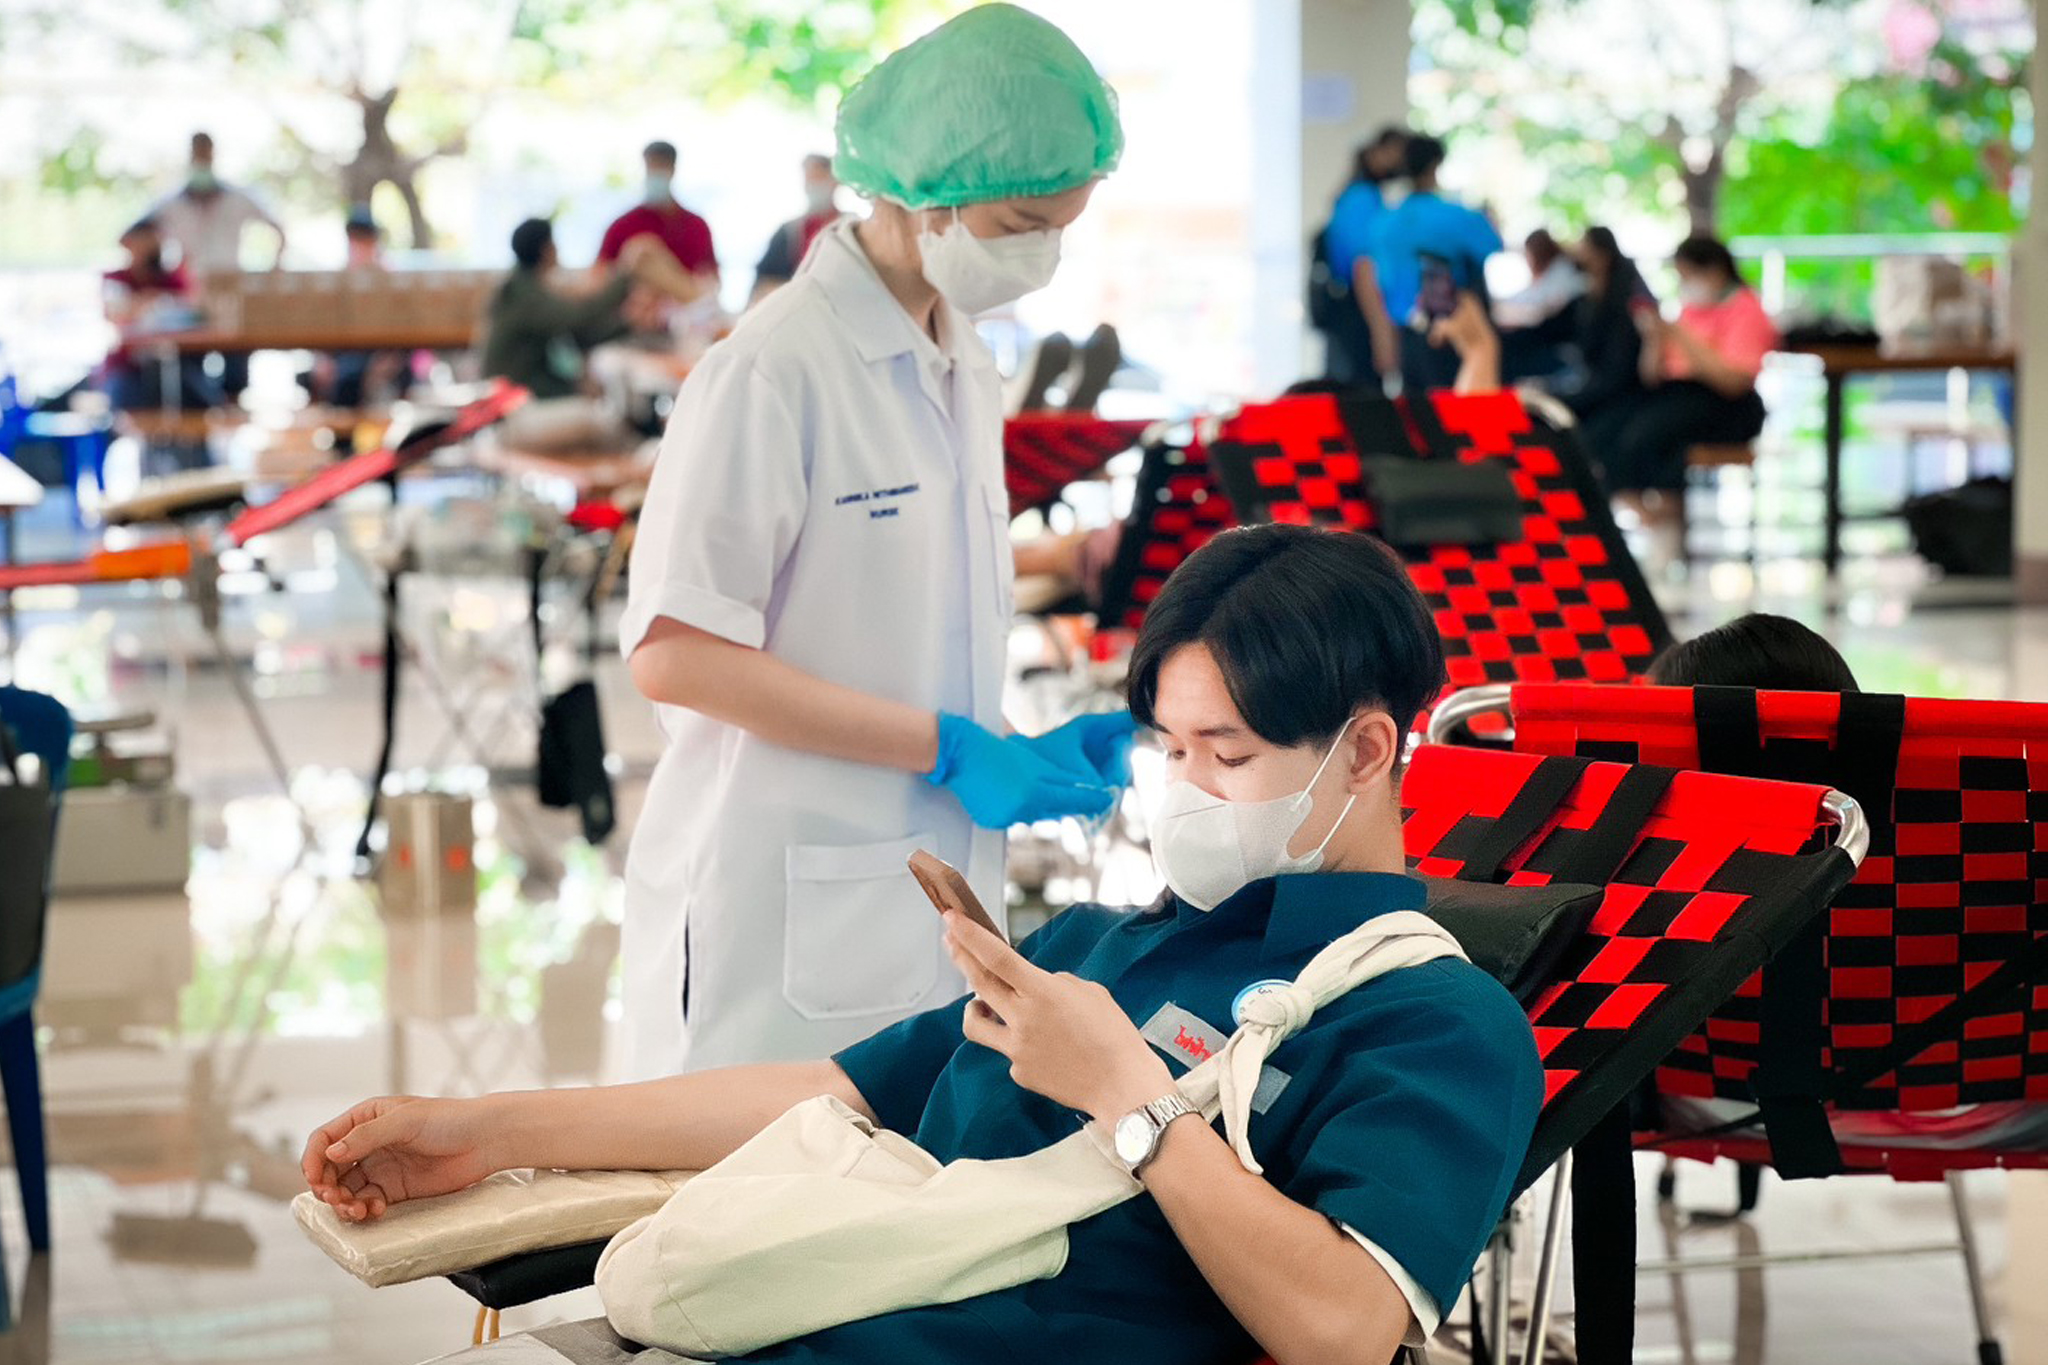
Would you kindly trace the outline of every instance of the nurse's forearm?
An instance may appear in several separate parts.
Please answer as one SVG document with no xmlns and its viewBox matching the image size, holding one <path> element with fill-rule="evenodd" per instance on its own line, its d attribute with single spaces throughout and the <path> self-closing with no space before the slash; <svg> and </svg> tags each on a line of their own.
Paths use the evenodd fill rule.
<svg viewBox="0 0 2048 1365">
<path fill-rule="evenodd" d="M 1264 1179 L 1247 1171 L 1221 1136 L 1195 1118 L 1170 1123 L 1141 1177 L 1182 1244 L 1217 1295 L 1278 1365 L 1381 1365 L 1394 1356 L 1412 1315 L 1402 1292 L 1368 1252 L 1323 1215 L 1290 1199 Z"/>
<path fill-rule="evenodd" d="M 917 773 L 931 772 L 938 758 L 937 720 L 933 712 L 823 680 L 768 654 L 662 617 L 658 617 L 628 661 L 637 688 L 652 701 L 685 707 L 781 746 L 836 758 Z"/>
<path fill-rule="evenodd" d="M 843 1071 L 831 1061 L 740 1066 L 620 1086 L 499 1093 L 480 1101 L 489 1108 L 488 1129 L 498 1135 L 491 1156 L 493 1169 L 700 1170 L 715 1164 L 797 1103 L 819 1095 L 831 1094 L 872 1120 L 869 1105 Z"/>
</svg>

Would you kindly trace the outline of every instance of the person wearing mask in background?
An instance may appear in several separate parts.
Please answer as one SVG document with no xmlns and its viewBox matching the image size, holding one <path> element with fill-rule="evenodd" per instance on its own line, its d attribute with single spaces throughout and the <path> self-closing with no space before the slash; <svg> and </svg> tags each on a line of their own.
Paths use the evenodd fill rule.
<svg viewBox="0 0 2048 1365">
<path fill-rule="evenodd" d="M 1545 387 L 1569 407 L 1580 424 L 1588 450 L 1597 459 L 1611 443 L 1615 432 L 1644 390 L 1641 369 L 1642 336 L 1633 314 L 1640 309 L 1656 310 L 1656 301 L 1631 258 L 1625 255 L 1608 227 L 1591 226 L 1574 250 L 1587 289 L 1571 310 L 1572 331 L 1565 370 L 1545 382 Z"/>
<path fill-rule="evenodd" d="M 282 268 L 287 236 L 278 221 L 244 189 L 221 181 L 214 168 L 214 143 L 208 132 L 195 132 L 190 139 L 190 160 L 185 183 L 150 211 L 167 241 L 175 245 L 180 265 L 192 275 L 194 284 L 203 294 L 207 276 L 231 275 L 241 271 L 244 237 L 249 226 L 261 225 L 275 235 L 275 250 L 270 263 L 273 269 Z M 238 398 L 247 381 L 248 355 L 230 352 L 219 355 L 220 387 L 230 400 Z"/>
<path fill-rule="evenodd" d="M 1608 492 L 1620 495 L 1655 495 L 1642 501 L 1651 520 L 1674 520 L 1686 473 L 1686 452 L 1693 444 L 1748 441 L 1761 433 L 1766 411 L 1755 386 L 1764 358 L 1778 343 L 1777 331 L 1725 245 L 1710 236 L 1693 236 L 1676 247 L 1672 261 L 1680 280 L 1681 311 L 1675 321 L 1666 320 L 1656 309 L 1637 306 L 1631 313 L 1642 335 L 1641 373 L 1646 389 L 1626 405 L 1591 454 L 1604 468 Z"/>
<path fill-rule="evenodd" d="M 1122 155 L 1114 93 L 1060 29 L 1014 6 L 994 3 L 969 10 L 882 62 L 843 99 L 837 119 L 838 179 L 874 202 L 870 218 L 841 220 L 818 237 L 805 270 L 743 318 L 685 381 L 658 457 L 633 553 L 621 646 L 667 737 L 627 859 L 623 952 L 627 1073 L 641 1078 L 752 1060 L 810 1058 L 959 994 L 962 978 L 945 964 L 937 918 L 904 874 L 907 855 L 922 846 L 959 868 L 994 914 L 1004 907 L 1005 829 L 1018 822 L 1106 813 L 1128 769 L 1129 716 L 1087 716 L 1036 740 L 1007 735 L 1001 709 L 1012 586 L 999 373 L 969 319 L 1047 285 L 1059 260 L 1060 235 Z"/>
<path fill-rule="evenodd" d="M 816 238 L 841 216 L 835 199 L 839 187 L 828 156 L 814 153 L 803 158 L 803 184 L 806 207 L 804 214 L 780 225 L 772 235 L 757 268 L 750 304 L 759 300 L 794 277 Z"/>
<path fill-rule="evenodd" d="M 1359 266 L 1368 253 L 1373 225 L 1387 209 L 1386 188 L 1403 173 L 1408 133 L 1397 126 L 1387 126 L 1356 150 L 1351 181 L 1337 197 L 1329 219 L 1312 247 L 1309 298 L 1310 321 L 1326 338 L 1326 378 L 1344 385 L 1375 385 L 1381 376 L 1374 364 L 1372 335 L 1357 284 Z"/>
<path fill-rule="evenodd" d="M 200 131 L 191 137 L 189 170 L 184 184 L 150 211 L 166 239 L 177 247 L 180 264 L 198 280 L 210 274 L 235 273 L 242 269 L 242 246 L 247 227 L 260 224 L 276 237 L 272 266 L 281 266 L 286 244 L 285 231 L 275 218 L 243 189 L 222 181 L 214 170 L 214 144 L 209 134 Z"/>
<path fill-rule="evenodd" d="M 615 219 L 603 235 L 597 257 L 598 272 L 608 272 L 620 261 L 627 243 L 645 235 L 657 240 L 691 282 L 687 290 L 669 290 L 678 302 L 689 303 L 702 296 L 715 296 L 719 286 L 719 270 L 709 224 L 675 200 L 673 186 L 678 157 L 673 143 L 656 140 L 643 149 L 645 176 L 642 201 Z"/>
<path fill-rule="evenodd" d="M 104 361 L 103 372 L 110 403 L 116 410 L 129 411 L 159 407 L 165 402 L 163 367 L 154 356 L 136 354 L 135 341 L 151 332 L 188 324 L 194 292 L 190 275 L 182 264 L 167 265 L 164 256 L 164 236 L 155 218 L 145 217 L 126 228 L 118 241 L 128 258 L 122 266 L 103 275 L 103 300 L 106 319 L 116 328 L 119 339 Z M 223 397 L 217 384 L 205 374 L 201 357 L 192 354 L 177 361 L 180 405 L 188 409 L 204 409 L 219 405 Z"/>
<path fill-rule="evenodd" d="M 1455 311 L 1460 293 L 1473 292 L 1485 301 L 1485 260 L 1505 247 L 1498 230 L 1484 214 L 1442 197 L 1437 179 L 1447 151 L 1437 138 L 1414 135 L 1406 143 L 1405 168 L 1413 188 L 1400 204 L 1381 215 L 1372 226 L 1365 269 L 1359 274 L 1359 295 L 1371 325 L 1376 362 L 1382 373 L 1398 368 L 1405 392 L 1418 395 L 1453 384 L 1461 361 L 1450 345 L 1431 341 L 1432 328 Z"/>
</svg>

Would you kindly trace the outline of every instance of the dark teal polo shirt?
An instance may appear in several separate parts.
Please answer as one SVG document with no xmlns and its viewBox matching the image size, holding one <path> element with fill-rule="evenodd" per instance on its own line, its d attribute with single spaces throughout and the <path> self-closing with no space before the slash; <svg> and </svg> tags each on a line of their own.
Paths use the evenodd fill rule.
<svg viewBox="0 0 2048 1365">
<path fill-rule="evenodd" d="M 1504 988 L 1468 962 L 1443 960 L 1380 976 L 1321 1009 L 1305 1029 L 1270 1055 L 1267 1108 L 1250 1119 L 1251 1146 L 1270 1180 L 1288 1196 L 1351 1227 L 1393 1257 L 1447 1311 L 1507 1201 L 1543 1099 L 1542 1072 L 1526 1016 Z M 1060 1276 L 950 1305 L 894 1313 L 811 1335 L 748 1358 L 799 1365 L 1002 1363 L 1248 1365 L 1260 1352 L 1203 1279 L 1148 1193 L 1071 1227 L 1069 1261 Z M 1064 912 L 1022 946 L 1034 964 L 1101 982 L 1140 1027 L 1161 1016 L 1181 1024 L 1150 1030 L 1178 1074 L 1199 1024 L 1222 1039 L 1234 1028 L 1233 1003 L 1248 986 L 1295 978 L 1318 950 L 1379 913 L 1423 908 L 1421 883 L 1393 874 L 1313 873 L 1257 881 L 1208 913 L 1167 898 L 1148 912 L 1079 907 Z M 1020 1156 L 1074 1133 L 1077 1115 L 1013 1083 L 1004 1056 L 962 1039 L 962 1001 L 904 1020 L 835 1057 L 886 1127 L 908 1134 L 939 1160 Z"/>
</svg>

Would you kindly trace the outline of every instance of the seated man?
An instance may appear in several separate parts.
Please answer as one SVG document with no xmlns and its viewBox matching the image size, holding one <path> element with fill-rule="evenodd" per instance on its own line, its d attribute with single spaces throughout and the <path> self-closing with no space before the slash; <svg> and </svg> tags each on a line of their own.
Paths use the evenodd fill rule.
<svg viewBox="0 0 2048 1365">
<path fill-rule="evenodd" d="M 1078 1116 L 1108 1127 L 1175 1092 L 1176 1076 L 1225 1037 L 1250 993 L 1293 980 L 1320 949 L 1379 914 L 1423 907 L 1423 885 L 1405 875 L 1398 788 L 1404 737 L 1445 674 L 1432 616 L 1395 557 L 1375 539 L 1285 526 L 1227 531 L 1185 562 L 1150 607 L 1131 665 L 1132 709 L 1164 742 L 1170 783 L 1153 841 L 1169 892 L 1144 912 L 1072 908 L 1017 948 L 950 914 L 947 945 L 977 994 L 884 1030 L 824 1062 L 736 1067 L 621 1087 L 452 1099 L 388 1097 L 365 1101 L 311 1135 L 302 1160 L 309 1186 L 347 1220 L 375 1219 L 396 1202 L 457 1189 L 504 1168 L 704 1168 L 716 1163 L 797 1102 L 828 1094 L 944 1160 L 1020 1156 L 1073 1134 Z M 1527 1020 L 1504 988 L 1462 959 L 1391 970 L 1331 1002 L 1271 1054 L 1268 1103 L 1248 1123 L 1258 1176 L 1200 1116 L 1166 1120 L 1133 1163 L 1145 1192 L 1070 1228 L 1070 1257 L 1058 1276 L 956 1303 L 891 1313 L 798 1338 L 745 1358 L 781 1362 L 1037 1361 L 1244 1365 L 1263 1349 L 1284 1362 L 1385 1364 L 1403 1339 L 1420 1340 L 1456 1299 L 1510 1192 L 1543 1099 L 1542 1075 Z"/>
</svg>

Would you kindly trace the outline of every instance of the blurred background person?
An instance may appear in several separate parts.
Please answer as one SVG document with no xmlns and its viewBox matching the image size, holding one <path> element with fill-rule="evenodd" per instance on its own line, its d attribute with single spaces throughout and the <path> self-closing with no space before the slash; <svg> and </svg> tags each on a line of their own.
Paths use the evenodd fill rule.
<svg viewBox="0 0 2048 1365">
<path fill-rule="evenodd" d="M 757 301 L 793 278 L 817 236 L 841 216 L 835 199 L 839 187 L 829 156 L 813 153 L 803 159 L 804 213 L 780 225 L 771 236 L 758 266 L 749 304 Z"/>
<path fill-rule="evenodd" d="M 1572 329 L 1567 368 L 1545 385 L 1573 411 L 1595 458 L 1611 443 L 1618 426 L 1644 391 L 1641 369 L 1642 335 L 1633 317 L 1638 309 L 1656 310 L 1656 300 L 1632 259 L 1623 253 L 1612 231 L 1602 225 L 1589 228 L 1575 250 L 1576 261 L 1586 282 L 1585 290 L 1571 310 Z"/>
<path fill-rule="evenodd" d="M 1370 384 L 1380 377 L 1373 360 L 1371 329 L 1357 287 L 1358 264 L 1367 257 L 1374 225 L 1387 208 L 1388 191 L 1403 173 L 1408 133 L 1390 124 L 1356 149 L 1350 183 L 1338 194 L 1329 219 L 1312 246 L 1309 291 L 1310 322 L 1326 337 L 1326 378 L 1342 384 Z"/>
<path fill-rule="evenodd" d="M 679 155 L 673 143 L 657 140 L 643 148 L 644 177 L 642 201 L 619 216 L 605 230 L 596 259 L 601 273 L 619 263 L 626 243 L 642 236 L 653 236 L 693 281 L 679 301 L 688 303 L 699 297 L 716 294 L 719 286 L 719 271 L 711 230 L 706 220 L 677 202 L 672 188 Z"/>
<path fill-rule="evenodd" d="M 179 263 L 196 278 L 219 273 L 233 273 L 241 270 L 243 242 L 247 228 L 259 224 L 275 237 L 272 267 L 281 266 L 286 246 L 285 231 L 275 217 L 244 189 L 221 180 L 214 169 L 214 143 L 208 132 L 194 132 L 190 144 L 190 159 L 185 182 L 150 211 L 166 240 L 176 246 Z"/>
<path fill-rule="evenodd" d="M 625 305 L 636 284 L 636 269 L 662 257 L 657 243 L 637 238 L 625 243 L 616 261 L 622 267 L 585 294 L 570 291 L 555 278 L 560 264 L 550 222 L 536 218 L 519 223 L 510 237 L 515 266 L 492 296 L 488 307 L 481 361 L 485 376 L 505 378 L 528 389 L 534 398 L 498 428 L 506 445 L 523 450 L 611 454 L 637 446 L 639 439 L 618 413 L 600 401 L 588 376 L 588 354 L 599 345 L 630 333 Z"/>
<path fill-rule="evenodd" d="M 153 217 L 142 218 L 124 230 L 119 240 L 126 262 L 103 275 L 104 312 L 119 338 L 104 362 L 103 373 L 110 402 L 115 409 L 126 411 L 161 407 L 171 400 L 165 389 L 165 366 L 157 357 L 144 353 L 138 343 L 151 334 L 191 324 L 194 293 L 191 276 L 182 264 L 166 264 L 162 229 Z M 223 397 L 219 385 L 206 375 L 201 356 L 184 354 L 175 361 L 179 407 L 203 410 L 220 404 Z"/>
<path fill-rule="evenodd" d="M 1444 143 L 1435 137 L 1411 135 L 1406 142 L 1404 166 L 1412 187 L 1401 203 L 1379 216 L 1371 228 L 1370 281 L 1359 275 L 1359 292 L 1373 330 L 1376 364 L 1382 373 L 1398 367 L 1405 392 L 1417 394 L 1453 385 L 1461 361 L 1452 347 L 1430 341 L 1431 329 L 1455 311 L 1460 294 L 1470 291 L 1485 299 L 1484 262 L 1505 246 L 1499 231 L 1484 214 L 1442 196 L 1437 177 L 1447 154 Z"/>
<path fill-rule="evenodd" d="M 1645 389 L 1624 404 L 1594 456 L 1603 466 L 1610 493 L 1659 495 L 1643 503 L 1656 519 L 1664 519 L 1666 504 L 1673 513 L 1685 480 L 1687 448 L 1698 443 L 1731 443 L 1752 440 L 1762 431 L 1766 411 L 1755 386 L 1766 354 L 1777 346 L 1778 332 L 1754 291 L 1747 286 L 1729 249 L 1716 238 L 1698 234 L 1680 243 L 1671 260 L 1679 278 L 1681 308 L 1676 320 L 1667 320 L 1653 307 L 1637 307 L 1631 312 L 1643 337 L 1641 368 Z"/>
<path fill-rule="evenodd" d="M 215 146 L 208 132 L 193 133 L 185 183 L 150 211 L 167 241 L 175 246 L 179 264 L 190 273 L 194 287 L 203 291 L 207 276 L 234 274 L 241 270 L 244 238 L 248 228 L 259 224 L 275 236 L 271 268 L 281 268 L 286 248 L 286 234 L 278 220 L 247 191 L 220 179 L 214 167 Z M 226 353 L 207 357 L 208 367 L 219 372 L 219 386 L 229 400 L 237 399 L 247 383 L 248 355 Z"/>
</svg>

